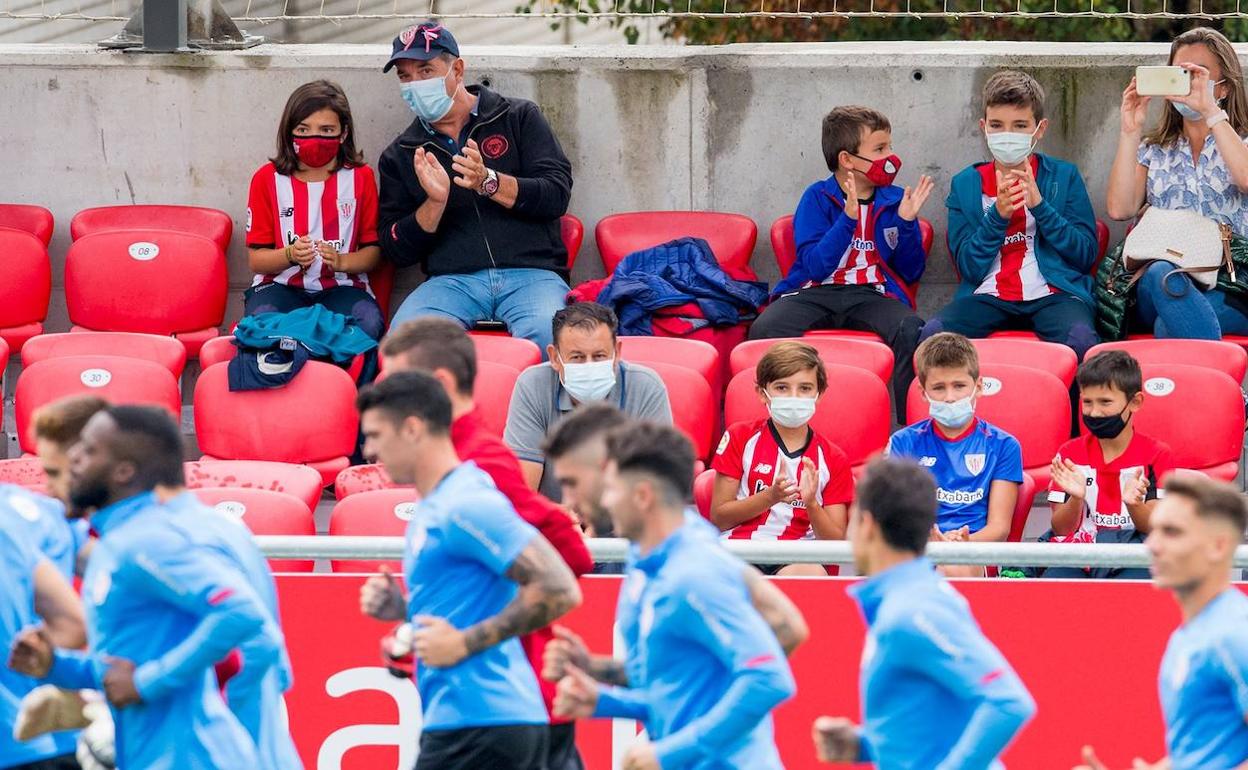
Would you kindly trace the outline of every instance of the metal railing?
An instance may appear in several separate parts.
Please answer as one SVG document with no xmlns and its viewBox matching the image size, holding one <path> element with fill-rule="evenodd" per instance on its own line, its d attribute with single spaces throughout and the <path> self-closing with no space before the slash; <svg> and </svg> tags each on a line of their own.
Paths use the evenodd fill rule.
<svg viewBox="0 0 1248 770">
<path fill-rule="evenodd" d="M 955 565 L 1004 565 L 1024 567 L 1085 567 L 1137 568 L 1149 566 L 1149 554 L 1143 545 L 1125 544 L 971 543 L 931 543 L 927 550 L 929 557 L 938 564 Z M 404 540 L 398 537 L 306 536 L 263 536 L 256 538 L 262 550 L 270 557 L 292 559 L 399 560 L 403 556 Z M 748 562 L 760 564 L 853 564 L 851 544 L 844 541 L 816 541 L 782 542 L 728 541 L 725 547 Z M 622 562 L 626 556 L 627 541 L 620 539 L 594 539 L 587 542 L 595 562 Z M 1236 568 L 1248 568 L 1248 546 L 1240 546 L 1233 561 Z"/>
</svg>

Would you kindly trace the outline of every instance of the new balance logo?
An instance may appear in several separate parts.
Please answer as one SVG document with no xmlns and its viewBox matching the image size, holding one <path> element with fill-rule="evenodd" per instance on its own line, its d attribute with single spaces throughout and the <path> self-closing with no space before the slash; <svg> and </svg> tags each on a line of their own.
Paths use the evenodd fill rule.
<svg viewBox="0 0 1248 770">
<path fill-rule="evenodd" d="M 282 218 L 286 218 L 293 217 L 294 211 L 294 207 L 289 207 L 281 210 L 280 215 Z"/>
<path fill-rule="evenodd" d="M 937 458 L 928 456 L 923 456 L 925 457 L 920 458 L 919 463 L 922 467 L 929 468 L 934 467 L 937 461 Z"/>
<path fill-rule="evenodd" d="M 764 463 L 760 463 L 755 467 L 754 472 L 760 474 L 766 474 L 772 472 L 772 466 Z"/>
</svg>

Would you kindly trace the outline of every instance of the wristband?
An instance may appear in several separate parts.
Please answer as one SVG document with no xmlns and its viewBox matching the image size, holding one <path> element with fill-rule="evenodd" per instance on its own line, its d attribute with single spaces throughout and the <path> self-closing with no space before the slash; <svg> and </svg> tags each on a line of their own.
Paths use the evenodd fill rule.
<svg viewBox="0 0 1248 770">
<path fill-rule="evenodd" d="M 289 245 L 285 247 L 284 252 L 286 258 L 288 262 L 291 266 L 296 266 L 299 264 L 292 258 L 292 251 Z"/>
<path fill-rule="evenodd" d="M 1213 129 L 1218 123 L 1229 121 L 1229 117 L 1225 110 L 1220 110 L 1218 113 L 1206 119 L 1207 128 Z"/>
</svg>

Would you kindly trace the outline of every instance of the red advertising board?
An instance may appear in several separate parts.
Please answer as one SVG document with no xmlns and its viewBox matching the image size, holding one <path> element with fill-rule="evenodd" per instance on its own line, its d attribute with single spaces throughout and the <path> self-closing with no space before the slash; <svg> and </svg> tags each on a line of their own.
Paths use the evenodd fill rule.
<svg viewBox="0 0 1248 770">
<path fill-rule="evenodd" d="M 1167 637 L 1180 618 L 1170 597 L 1143 582 L 958 581 L 986 634 L 1003 650 L 1038 701 L 1039 713 L 1004 758 L 1014 770 L 1068 768 L 1078 763 L 1080 746 L 1092 743 L 1110 767 L 1128 767 L 1134 755 L 1156 760 L 1165 751 L 1155 678 Z M 420 729 L 419 699 L 412 683 L 392 677 L 379 665 L 378 640 L 388 626 L 360 616 L 358 606 L 359 575 L 283 575 L 278 578 L 284 625 L 297 678 L 287 698 L 292 733 L 308 770 L 410 770 Z M 818 714 L 858 716 L 858 671 L 865 624 L 840 579 L 782 579 L 777 582 L 803 611 L 813 634 L 792 660 L 800 692 L 775 713 L 777 738 L 787 769 L 816 768 L 810 738 L 810 724 Z M 566 622 L 597 652 L 610 653 L 618 577 L 591 577 L 582 581 L 586 601 Z M 636 730 L 599 721 L 578 724 L 578 739 L 589 770 L 611 770 L 613 755 Z"/>
</svg>

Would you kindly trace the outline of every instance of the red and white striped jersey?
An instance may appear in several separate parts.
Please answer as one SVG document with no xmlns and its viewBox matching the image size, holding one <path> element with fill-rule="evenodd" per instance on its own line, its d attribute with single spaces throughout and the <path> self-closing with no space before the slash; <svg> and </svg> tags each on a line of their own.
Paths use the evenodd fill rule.
<svg viewBox="0 0 1248 770">
<path fill-rule="evenodd" d="M 976 290 L 975 294 L 985 294 L 1009 301 L 1022 301 L 1039 299 L 1055 293 L 1041 272 L 1035 251 L 1036 223 L 1030 211 L 1024 207 L 1015 211 L 1008 225 L 1001 249 L 994 260 L 991 270 Z M 983 212 L 995 206 L 997 191 L 994 163 L 985 163 L 978 168 L 981 178 Z M 1030 160 L 1033 174 L 1038 174 L 1038 161 L 1034 154 Z"/>
<path fill-rule="evenodd" d="M 840 285 L 884 285 L 884 274 L 881 268 L 883 261 L 875 242 L 876 222 L 879 211 L 873 202 L 860 202 L 855 235 L 842 257 L 838 267 L 821 283 Z"/>
<path fill-rule="evenodd" d="M 1078 542 L 1094 542 L 1097 531 L 1103 529 L 1134 529 L 1134 523 L 1122 499 L 1123 488 L 1143 472 L 1150 485 L 1145 500 L 1156 499 L 1161 496 L 1161 485 L 1176 466 L 1172 451 L 1167 444 L 1135 431 L 1123 455 L 1106 464 L 1098 439 L 1090 434 L 1070 440 L 1059 449 L 1057 456 L 1059 460 L 1069 459 L 1086 478 L 1085 506 L 1079 527 L 1067 540 Z M 1048 499 L 1050 503 L 1065 503 L 1069 496 L 1053 481 L 1049 487 Z"/>
<path fill-rule="evenodd" d="M 267 163 L 253 175 L 249 194 L 246 243 L 251 248 L 283 248 L 305 235 L 332 244 L 339 253 L 349 253 L 379 242 L 377 233 L 378 195 L 372 169 L 365 165 L 338 170 L 323 182 L 309 183 L 278 173 L 272 163 Z M 275 282 L 312 292 L 340 286 L 351 286 L 371 292 L 366 274 L 336 272 L 324 263 L 318 256 L 306 270 L 294 265 L 275 275 L 256 275 L 252 286 Z"/>
<path fill-rule="evenodd" d="M 720 475 L 739 480 L 737 499 L 743 499 L 762 491 L 773 484 L 782 469 L 786 477 L 800 483 L 802 472 L 802 457 L 809 457 L 816 467 L 819 477 L 817 491 L 822 505 L 847 504 L 853 499 L 853 481 L 847 456 L 840 448 L 810 430 L 806 445 L 795 454 L 790 454 L 781 448 L 782 444 L 769 419 L 731 425 L 721 440 L 711 467 Z M 791 504 L 779 503 L 755 517 L 723 533 L 723 537 L 729 539 L 782 540 L 814 538 L 805 502 L 800 499 Z"/>
</svg>

